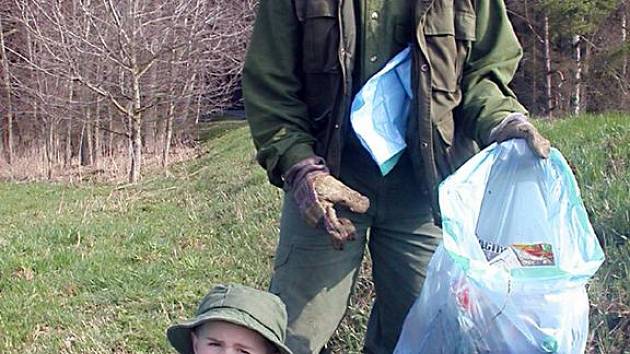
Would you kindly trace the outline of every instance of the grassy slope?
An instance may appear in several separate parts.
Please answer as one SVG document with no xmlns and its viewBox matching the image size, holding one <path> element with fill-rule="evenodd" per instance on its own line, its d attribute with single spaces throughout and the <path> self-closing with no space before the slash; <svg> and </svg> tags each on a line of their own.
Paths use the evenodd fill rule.
<svg viewBox="0 0 630 354">
<path fill-rule="evenodd" d="M 0 352 L 52 353 L 57 352 L 95 352 L 142 353 L 169 352 L 163 333 L 168 324 L 193 312 L 196 303 L 212 284 L 220 281 L 245 283 L 264 288 L 267 283 L 277 230 L 279 191 L 267 185 L 265 177 L 253 160 L 253 154 L 246 130 L 239 130 L 214 141 L 206 158 L 176 168 L 177 178 L 149 177 L 138 187 L 116 190 L 108 186 L 73 188 L 40 184 L 23 185 L 0 184 L 0 303 Z"/>
<path fill-rule="evenodd" d="M 148 176 L 139 186 L 117 189 L 111 186 L 89 186 L 75 187 L 40 184 L 19 185 L 0 182 L 0 352 L 54 353 L 58 352 L 170 353 L 163 332 L 169 324 L 192 313 L 199 298 L 216 282 L 238 282 L 264 288 L 268 283 L 277 231 L 280 191 L 269 186 L 262 170 L 256 165 L 247 130 L 243 128 L 214 135 L 205 158 L 174 167 L 175 177 Z M 590 286 L 593 308 L 592 325 L 597 352 L 614 352 L 630 345 L 630 339 L 622 337 L 628 329 L 630 284 L 629 209 L 630 121 L 626 116 L 584 117 L 542 125 L 542 129 L 576 167 L 584 199 L 596 229 L 607 239 L 609 260 Z M 366 314 L 366 302 L 356 298 L 351 316 L 336 340 L 345 352 L 357 352 Z"/>
<path fill-rule="evenodd" d="M 628 115 L 611 114 L 607 115 L 585 116 L 580 118 L 540 124 L 540 129 L 564 155 L 574 169 L 584 202 L 598 237 L 606 242 L 607 260 L 590 284 L 589 295 L 592 304 L 591 325 L 593 339 L 591 351 L 601 353 L 617 353 L 626 352 L 630 346 L 630 243 L 628 239 L 630 233 L 630 119 Z"/>
</svg>

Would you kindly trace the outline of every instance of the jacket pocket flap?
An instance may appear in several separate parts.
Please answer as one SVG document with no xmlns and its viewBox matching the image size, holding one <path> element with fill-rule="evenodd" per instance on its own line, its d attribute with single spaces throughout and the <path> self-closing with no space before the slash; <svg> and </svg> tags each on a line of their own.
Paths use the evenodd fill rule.
<svg viewBox="0 0 630 354">
<path fill-rule="evenodd" d="M 474 13 L 463 11 L 456 11 L 455 16 L 455 37 L 461 40 L 476 41 L 476 16 Z"/>
<path fill-rule="evenodd" d="M 448 115 L 440 121 L 434 123 L 442 139 L 447 146 L 451 146 L 453 142 L 454 132 L 454 121 L 452 116 Z"/>
<path fill-rule="evenodd" d="M 424 26 L 424 31 L 425 35 L 455 35 L 455 25 L 453 19 L 453 7 L 446 7 L 444 8 L 434 9 L 426 19 Z"/>
<path fill-rule="evenodd" d="M 424 31 L 425 35 L 452 35 L 461 40 L 475 41 L 476 37 L 476 16 L 474 8 L 470 0 L 462 0 L 460 1 L 455 1 L 454 5 L 448 2 L 435 2 L 427 16 L 424 25 Z"/>
<path fill-rule="evenodd" d="M 298 0 L 295 4 L 298 20 L 302 22 L 306 19 L 312 18 L 329 17 L 336 17 L 338 5 L 338 0 Z"/>
</svg>

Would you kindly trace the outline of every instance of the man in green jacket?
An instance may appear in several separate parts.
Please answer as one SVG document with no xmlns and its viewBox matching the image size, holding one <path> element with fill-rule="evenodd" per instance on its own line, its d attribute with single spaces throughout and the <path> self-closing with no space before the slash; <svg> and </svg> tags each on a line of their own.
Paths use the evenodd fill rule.
<svg viewBox="0 0 630 354">
<path fill-rule="evenodd" d="M 265 168 L 271 183 L 285 190 L 279 241 L 270 289 L 286 303 L 289 320 L 287 345 L 296 353 L 319 353 L 342 320 L 367 244 L 370 251 L 376 297 L 370 316 L 363 350 L 367 353 L 392 353 L 406 313 L 420 292 L 428 262 L 441 237 L 439 209 L 437 205 L 437 184 L 477 151 L 477 147 L 513 138 L 524 138 L 535 153 L 544 158 L 548 154 L 549 144 L 527 120 L 525 110 L 508 87 L 523 52 L 512 29 L 502 0 L 261 0 L 243 74 L 245 104 L 259 163 Z M 354 96 L 365 82 L 406 46 L 412 47 L 412 85 L 414 93 L 406 131 L 407 148 L 393 170 L 385 176 L 359 142 L 349 123 L 350 105 Z"/>
</svg>

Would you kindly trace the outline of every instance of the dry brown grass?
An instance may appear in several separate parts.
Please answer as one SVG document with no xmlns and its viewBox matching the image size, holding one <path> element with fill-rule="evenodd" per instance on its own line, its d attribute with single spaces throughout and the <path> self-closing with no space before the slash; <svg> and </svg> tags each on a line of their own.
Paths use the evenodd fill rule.
<svg viewBox="0 0 630 354">
<path fill-rule="evenodd" d="M 13 164 L 8 164 L 4 158 L 0 157 L 0 180 L 19 181 L 49 181 L 75 184 L 73 183 L 91 182 L 124 183 L 127 179 L 130 160 L 126 150 L 120 149 L 111 156 L 104 156 L 99 159 L 98 164 L 93 164 L 89 166 L 81 166 L 79 157 L 73 157 L 69 164 L 60 161 L 52 166 L 50 178 L 45 152 L 41 149 L 33 149 L 14 157 Z M 163 170 L 161 160 L 162 156 L 158 149 L 146 148 L 142 156 L 142 175 L 150 175 L 161 172 L 168 173 L 168 169 Z M 199 156 L 199 147 L 180 146 L 172 149 L 169 159 L 169 165 L 192 159 Z"/>
</svg>

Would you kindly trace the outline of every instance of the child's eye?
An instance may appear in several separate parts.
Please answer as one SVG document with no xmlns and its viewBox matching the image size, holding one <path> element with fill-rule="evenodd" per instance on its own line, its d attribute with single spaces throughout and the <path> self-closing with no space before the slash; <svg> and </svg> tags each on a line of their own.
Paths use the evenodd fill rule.
<svg viewBox="0 0 630 354">
<path fill-rule="evenodd" d="M 211 342 L 213 341 L 207 343 L 209 344 L 206 344 L 210 347 L 220 347 L 221 345 L 221 343 L 217 342 Z"/>
<path fill-rule="evenodd" d="M 245 350 L 242 350 L 241 348 L 240 353 L 243 354 L 250 354 L 250 352 Z"/>
</svg>

